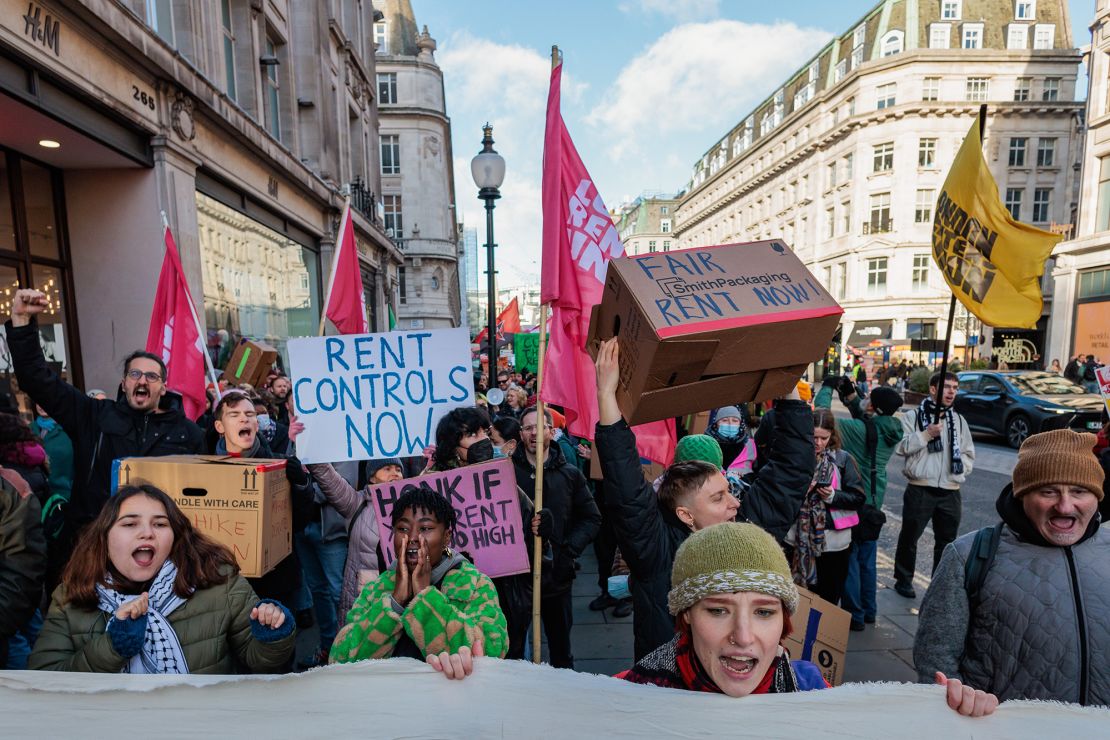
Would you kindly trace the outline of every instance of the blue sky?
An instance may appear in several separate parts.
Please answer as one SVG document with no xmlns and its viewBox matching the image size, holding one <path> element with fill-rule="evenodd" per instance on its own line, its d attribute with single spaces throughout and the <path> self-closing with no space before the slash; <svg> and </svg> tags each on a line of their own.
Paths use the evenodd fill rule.
<svg viewBox="0 0 1110 740">
<path fill-rule="evenodd" d="M 437 59 L 444 72 L 448 115 L 452 120 L 458 210 L 467 226 L 478 227 L 480 245 L 485 241 L 484 215 L 469 170 L 469 161 L 480 149 L 482 123 L 493 123 L 497 150 L 506 158 L 507 174 L 494 216 L 500 288 L 538 281 L 540 254 L 540 186 L 544 121 L 552 44 L 558 44 L 564 55 L 562 112 L 577 148 L 609 207 L 646 191 L 674 192 L 686 183 L 695 160 L 833 36 L 849 30 L 878 0 L 788 0 L 776 3 L 747 0 L 601 0 L 513 1 L 411 0 L 418 25 L 426 25 L 438 44 Z M 1068 0 L 1074 39 L 1079 46 L 1089 43 L 1088 25 L 1094 14 L 1094 0 Z"/>
</svg>

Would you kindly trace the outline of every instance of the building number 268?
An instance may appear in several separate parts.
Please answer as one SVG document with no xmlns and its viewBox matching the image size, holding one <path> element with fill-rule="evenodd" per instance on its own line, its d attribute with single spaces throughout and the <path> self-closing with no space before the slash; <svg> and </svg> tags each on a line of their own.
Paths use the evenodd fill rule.
<svg viewBox="0 0 1110 740">
<path fill-rule="evenodd" d="M 153 96 L 144 91 L 140 91 L 138 87 L 133 85 L 132 88 L 133 98 L 151 110 L 155 110 L 155 100 Z"/>
</svg>

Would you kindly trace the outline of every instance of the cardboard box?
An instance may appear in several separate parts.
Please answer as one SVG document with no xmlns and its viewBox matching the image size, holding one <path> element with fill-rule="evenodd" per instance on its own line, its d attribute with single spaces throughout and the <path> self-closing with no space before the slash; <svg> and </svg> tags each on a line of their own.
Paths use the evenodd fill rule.
<svg viewBox="0 0 1110 740">
<path fill-rule="evenodd" d="M 233 385 L 248 384 L 257 388 L 263 385 L 267 376 L 278 357 L 278 350 L 263 342 L 242 338 L 236 348 L 224 370 L 224 374 Z"/>
<path fill-rule="evenodd" d="M 235 556 L 244 576 L 257 577 L 267 573 L 292 552 L 291 497 L 285 470 L 285 460 L 251 459 L 216 456 L 175 455 L 162 457 L 128 458 L 115 461 L 113 473 L 113 491 L 122 485 L 147 482 L 166 492 L 188 517 L 198 531 L 227 546 Z"/>
<path fill-rule="evenodd" d="M 844 677 L 844 665 L 851 619 L 849 613 L 803 588 L 798 588 L 800 599 L 798 609 L 792 618 L 793 632 L 784 642 L 792 660 L 808 660 L 817 665 L 825 679 L 833 686 L 841 685 Z"/>
<path fill-rule="evenodd" d="M 629 424 L 639 424 L 710 408 L 778 397 L 789 392 L 810 362 L 822 358 L 844 312 L 783 241 L 771 240 L 639 255 L 613 260 L 608 267 L 602 302 L 592 312 L 588 348 L 595 357 L 599 340 L 620 337 L 620 383 L 616 400 Z"/>
</svg>

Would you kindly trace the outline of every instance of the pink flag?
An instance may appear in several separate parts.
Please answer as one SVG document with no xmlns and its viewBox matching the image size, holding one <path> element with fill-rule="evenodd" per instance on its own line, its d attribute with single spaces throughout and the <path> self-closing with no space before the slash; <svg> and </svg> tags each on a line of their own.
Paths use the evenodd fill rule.
<svg viewBox="0 0 1110 740">
<path fill-rule="evenodd" d="M 369 332 L 365 299 L 354 231 L 349 202 L 344 208 L 339 232 L 340 236 L 333 256 L 331 274 L 328 285 L 325 314 L 333 323 L 341 334 L 360 334 Z"/>
<path fill-rule="evenodd" d="M 561 62 L 552 70 L 547 112 L 542 190 L 543 218 L 543 239 L 541 301 L 551 305 L 550 338 L 546 353 L 543 392 L 543 401 L 562 406 L 566 410 L 569 431 L 575 435 L 592 439 L 599 415 L 593 362 L 585 348 L 588 333 L 591 307 L 601 302 L 608 261 L 624 255 L 624 247 L 602 199 L 575 148 L 560 113 Z M 668 464 L 672 461 L 676 441 L 673 419 L 635 427 L 639 454 L 653 461 Z"/>
<path fill-rule="evenodd" d="M 146 351 L 161 357 L 167 368 L 166 387 L 183 395 L 185 414 L 195 421 L 204 411 L 206 406 L 205 383 L 205 349 L 189 289 L 183 273 L 179 255 L 170 230 L 166 227 L 164 233 L 166 251 L 158 282 L 146 347 Z"/>
</svg>

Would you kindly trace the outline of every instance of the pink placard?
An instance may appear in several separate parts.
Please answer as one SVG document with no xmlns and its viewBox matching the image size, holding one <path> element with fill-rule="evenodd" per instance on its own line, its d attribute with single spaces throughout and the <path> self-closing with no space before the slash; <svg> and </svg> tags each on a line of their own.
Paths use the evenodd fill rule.
<svg viewBox="0 0 1110 740">
<path fill-rule="evenodd" d="M 470 556 L 478 570 L 491 578 L 528 572 L 530 568 L 513 463 L 508 459 L 500 459 L 453 470 L 375 486 L 370 489 L 376 509 L 381 548 L 387 567 L 392 567 L 395 559 L 391 516 L 394 504 L 401 495 L 410 489 L 423 487 L 447 496 L 456 512 L 457 519 L 452 548 Z"/>
</svg>

